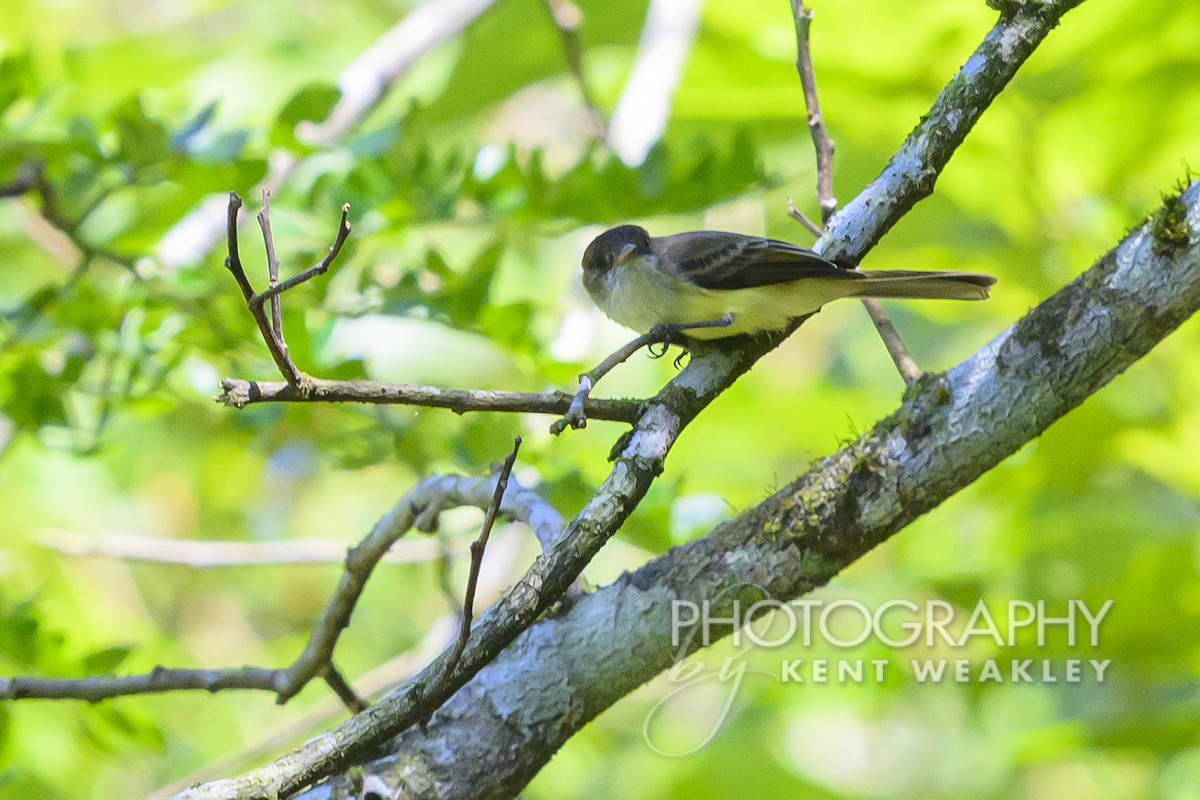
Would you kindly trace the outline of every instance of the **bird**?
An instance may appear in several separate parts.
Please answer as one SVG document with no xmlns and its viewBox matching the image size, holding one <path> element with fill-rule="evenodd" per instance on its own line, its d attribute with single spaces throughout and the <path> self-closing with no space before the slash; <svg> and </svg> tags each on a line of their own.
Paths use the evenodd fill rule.
<svg viewBox="0 0 1200 800">
<path fill-rule="evenodd" d="M 705 230 L 655 237 L 638 225 L 620 225 L 599 235 L 589 244 L 582 257 L 583 285 L 594 302 L 610 319 L 643 335 L 666 328 L 684 331 L 689 338 L 707 340 L 786 329 L 792 320 L 810 315 L 830 301 L 846 297 L 879 298 L 984 300 L 997 279 L 990 275 L 966 272 L 893 270 L 865 271 L 840 267 L 812 251 L 786 242 L 743 234 Z"/>
</svg>

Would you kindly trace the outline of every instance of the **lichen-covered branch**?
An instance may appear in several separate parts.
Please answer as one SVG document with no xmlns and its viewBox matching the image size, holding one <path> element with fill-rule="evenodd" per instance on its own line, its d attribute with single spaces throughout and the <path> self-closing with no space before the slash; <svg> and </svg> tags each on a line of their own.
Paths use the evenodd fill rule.
<svg viewBox="0 0 1200 800">
<path fill-rule="evenodd" d="M 711 618 L 729 615 L 736 588 L 752 584 L 778 600 L 789 600 L 823 585 L 841 570 L 1012 454 L 1148 352 L 1200 307 L 1200 184 L 1196 183 L 1091 268 L 986 346 L 944 375 L 927 375 L 907 393 L 904 404 L 867 433 L 819 463 L 771 497 L 720 526 L 704 538 L 675 549 L 614 584 L 585 597 L 561 617 L 539 621 L 485 668 L 432 719 L 426 731 L 411 729 L 389 746 L 390 754 L 366 766 L 396 797 L 447 800 L 505 800 L 514 796 L 569 737 L 600 712 L 666 668 L 678 654 L 671 640 L 672 601 L 711 602 Z M 304 800 L 346 798 L 347 781 L 340 779 L 301 795 Z"/>
</svg>

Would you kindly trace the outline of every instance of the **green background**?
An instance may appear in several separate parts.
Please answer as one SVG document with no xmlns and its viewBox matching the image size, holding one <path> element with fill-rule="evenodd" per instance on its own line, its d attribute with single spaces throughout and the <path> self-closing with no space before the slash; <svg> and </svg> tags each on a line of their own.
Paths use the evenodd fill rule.
<svg viewBox="0 0 1200 800">
<path fill-rule="evenodd" d="M 314 262 L 328 245 L 341 203 L 350 201 L 355 232 L 331 275 L 287 294 L 284 318 L 298 366 L 320 377 L 361 377 L 472 388 L 559 389 L 629 335 L 591 311 L 576 274 L 583 246 L 609 223 L 638 220 L 658 234 L 707 226 L 812 241 L 785 213 L 787 196 L 815 217 L 813 160 L 798 86 L 791 15 L 784 0 L 708 0 L 660 143 L 638 170 L 587 144 L 587 119 L 541 1 L 502 0 L 462 36 L 428 54 L 366 122 L 336 146 L 313 151 L 294 137 L 294 123 L 326 112 L 336 75 L 408 9 L 398 2 L 7 0 L 0 45 L 0 183 L 33 159 L 44 164 L 57 209 L 32 195 L 0 204 L 0 674 L 72 676 L 173 666 L 286 665 L 339 577 L 337 565 L 199 569 L 64 556 L 43 546 L 51 532 L 260 542 L 318 537 L 352 544 L 410 485 L 431 472 L 481 473 L 525 435 L 517 474 L 570 516 L 607 472 L 605 455 L 622 427 L 604 422 L 552 439 L 544 417 L 312 405 L 229 410 L 211 402 L 220 377 L 277 377 L 217 251 L 199 264 L 168 270 L 151 258 L 164 234 L 207 194 L 235 189 L 250 197 L 273 148 L 293 149 L 305 162 L 274 200 L 274 228 L 286 275 Z M 867 645 L 851 655 L 891 661 L 886 682 L 802 687 L 749 677 L 715 741 L 688 758 L 656 756 L 642 740 L 643 720 L 672 687 L 660 678 L 575 736 L 527 790 L 526 798 L 1200 798 L 1200 605 L 1199 326 L 1192 320 L 1135 367 L 1001 466 L 844 573 L 819 598 L 947 600 L 969 611 L 981 597 L 999 611 L 1008 600 L 1113 602 L 1098 648 L 1021 648 L 1021 658 L 1111 658 L 1103 685 L 917 684 L 907 666 L 911 653 Z M 966 269 L 1000 276 L 989 303 L 889 305 L 915 358 L 927 371 L 951 367 L 1112 247 L 1199 158 L 1200 4 L 1090 0 L 1068 15 L 970 135 L 927 199 L 874 249 L 864 268 Z M 898 405 L 904 387 L 860 306 L 831 305 L 716 402 L 683 436 L 651 494 L 587 574 L 601 584 L 756 501 Z M 0 705 L 0 797 L 143 797 L 214 762 L 224 776 L 260 762 L 340 717 L 325 688 L 315 683 L 283 709 L 259 693 L 178 694 L 86 703 L 30 701 Z M 837 143 L 834 192 L 846 200 L 872 179 L 995 19 L 982 1 L 823 0 L 815 7 L 814 54 L 825 119 Z M 351 679 L 414 649 L 450 610 L 432 562 L 379 568 L 336 654 Z M 645 3 L 583 1 L 585 68 L 602 108 L 614 109 L 633 61 Z M 673 373 L 669 361 L 637 357 L 604 382 L 604 394 L 647 396 Z M 669 706 L 659 721 L 682 744 L 709 725 L 723 695 L 717 690 Z M 480 516 L 463 512 L 447 519 L 445 546 L 462 555 Z M 263 284 L 261 249 L 251 222 L 241 248 L 253 280 Z M 535 547 L 520 535 L 500 585 L 518 575 Z M 92 255 L 83 261 L 38 214 L 53 217 Z M 788 658 L 844 657 L 826 645 L 785 648 Z M 971 659 L 1014 654 L 973 647 Z"/>
</svg>

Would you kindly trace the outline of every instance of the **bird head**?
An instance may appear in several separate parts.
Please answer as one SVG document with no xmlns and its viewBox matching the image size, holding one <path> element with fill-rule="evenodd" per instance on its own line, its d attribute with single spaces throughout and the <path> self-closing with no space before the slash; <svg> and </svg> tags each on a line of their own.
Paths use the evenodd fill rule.
<svg viewBox="0 0 1200 800">
<path fill-rule="evenodd" d="M 643 227 L 632 225 L 623 225 L 604 232 L 591 242 L 583 254 L 582 265 L 585 274 L 599 275 L 607 272 L 615 266 L 622 265 L 632 259 L 650 254 L 650 238 L 648 233 Z"/>
</svg>

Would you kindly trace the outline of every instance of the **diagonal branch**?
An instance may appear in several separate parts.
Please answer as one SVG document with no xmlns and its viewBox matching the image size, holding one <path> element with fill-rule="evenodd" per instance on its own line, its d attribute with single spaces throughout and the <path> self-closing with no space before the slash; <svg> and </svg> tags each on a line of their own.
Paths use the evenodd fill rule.
<svg viewBox="0 0 1200 800">
<path fill-rule="evenodd" d="M 647 406 L 632 430 L 614 449 L 614 467 L 592 499 L 567 527 L 560 542 L 537 558 L 524 577 L 479 622 L 442 696 L 431 701 L 439 704 L 466 683 L 550 607 L 622 523 L 645 494 L 681 431 L 696 415 L 781 340 L 740 337 L 717 346 L 697 347 L 690 362 Z M 838 263 L 855 265 L 907 210 L 930 193 L 935 179 L 977 120 L 1066 12 L 1083 0 L 1044 0 L 1036 4 L 1024 4 L 1004 14 L 908 138 L 881 176 L 831 219 L 829 232 L 817 246 L 824 256 Z M 270 764 L 239 777 L 198 786 L 176 796 L 181 800 L 208 798 L 267 798 L 294 792 L 369 755 L 376 748 L 426 717 L 430 700 L 422 690 L 444 668 L 445 653 L 404 688 L 365 711 Z"/>
<path fill-rule="evenodd" d="M 976 353 L 943 375 L 927 375 L 907 393 L 904 404 L 861 437 L 824 459 L 769 498 L 693 542 L 675 548 L 625 578 L 584 597 L 562 616 L 541 620 L 466 685 L 430 723 L 426 732 L 411 728 L 389 747 L 390 754 L 364 767 L 397 797 L 417 796 L 417 787 L 437 786 L 436 800 L 506 800 L 516 794 L 572 735 L 602 711 L 671 665 L 680 656 L 670 625 L 674 603 L 706 604 L 709 620 L 739 616 L 732 600 L 746 597 L 746 587 L 760 587 L 763 594 L 783 603 L 825 585 L 833 576 L 1014 453 L 1144 355 L 1200 307 L 1200 183 L 1166 204 L 1167 213 L 1141 226 L 1087 271 Z M 345 799 L 347 780 L 340 778 L 296 800 Z M 496 697 L 521 697 L 522 704 L 497 704 Z"/>
</svg>

